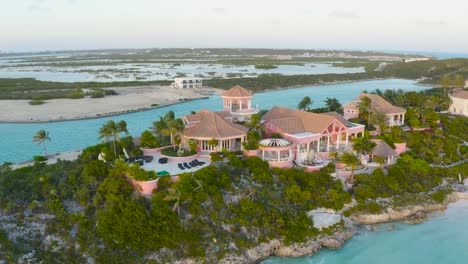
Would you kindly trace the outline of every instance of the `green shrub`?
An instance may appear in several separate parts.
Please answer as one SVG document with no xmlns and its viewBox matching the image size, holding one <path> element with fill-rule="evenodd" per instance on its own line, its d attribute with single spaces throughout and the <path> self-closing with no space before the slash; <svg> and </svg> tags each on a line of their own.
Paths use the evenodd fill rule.
<svg viewBox="0 0 468 264">
<path fill-rule="evenodd" d="M 40 105 L 45 104 L 45 101 L 38 99 L 34 99 L 28 102 L 30 103 L 28 104 L 33 105 Z"/>
<path fill-rule="evenodd" d="M 438 203 L 442 203 L 446 198 L 446 193 L 442 191 L 438 191 L 431 194 L 431 198 Z"/>
<path fill-rule="evenodd" d="M 223 160 L 223 156 L 221 156 L 222 152 L 221 154 L 217 152 L 213 152 L 211 153 L 210 154 L 210 158 L 212 162 L 222 161 Z"/>
<path fill-rule="evenodd" d="M 166 148 L 161 150 L 161 154 L 166 156 L 175 157 L 183 157 L 192 156 L 196 154 L 198 153 L 195 151 L 188 150 L 184 149 L 181 149 L 180 152 L 178 147 L 174 148 L 172 147 L 168 147 Z"/>
<path fill-rule="evenodd" d="M 142 150 L 139 148 L 134 148 L 131 152 L 132 155 L 135 156 L 140 156 L 144 154 Z"/>
<path fill-rule="evenodd" d="M 47 158 L 43 156 L 37 155 L 38 156 L 34 156 L 34 161 L 40 162 L 47 161 Z"/>
<path fill-rule="evenodd" d="M 155 148 L 159 147 L 159 144 L 156 137 L 149 131 L 148 130 L 144 130 L 141 135 L 140 146 L 144 148 Z"/>
<path fill-rule="evenodd" d="M 75 89 L 71 91 L 70 91 L 67 96 L 67 98 L 72 99 L 79 99 L 84 98 L 84 94 L 85 95 L 82 89 Z"/>
</svg>

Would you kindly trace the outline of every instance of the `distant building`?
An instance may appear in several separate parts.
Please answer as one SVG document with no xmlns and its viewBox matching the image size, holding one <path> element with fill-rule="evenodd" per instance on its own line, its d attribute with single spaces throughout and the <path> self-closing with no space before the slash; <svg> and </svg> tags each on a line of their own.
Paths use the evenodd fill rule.
<svg viewBox="0 0 468 264">
<path fill-rule="evenodd" d="M 449 108 L 450 113 L 455 115 L 459 115 L 468 116 L 468 92 L 467 90 L 459 89 L 455 89 L 450 95 L 450 97 L 452 102 Z"/>
<path fill-rule="evenodd" d="M 175 88 L 202 88 L 202 78 L 190 77 L 182 77 L 180 78 L 175 78 L 173 84 Z"/>
<path fill-rule="evenodd" d="M 400 107 L 395 106 L 388 102 L 380 96 L 373 94 L 361 93 L 356 99 L 347 103 L 343 105 L 345 119 L 357 118 L 359 115 L 359 105 L 363 97 L 368 97 L 371 101 L 370 111 L 374 113 L 383 113 L 387 115 L 388 119 L 388 126 L 400 126 L 404 124 L 404 118 L 406 110 Z"/>
</svg>

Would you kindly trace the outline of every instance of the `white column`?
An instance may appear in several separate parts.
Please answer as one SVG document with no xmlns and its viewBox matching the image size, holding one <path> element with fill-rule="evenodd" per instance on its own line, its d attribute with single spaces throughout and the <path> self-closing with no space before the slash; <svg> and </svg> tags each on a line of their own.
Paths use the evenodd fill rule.
<svg viewBox="0 0 468 264">
<path fill-rule="evenodd" d="M 308 154 L 309 151 L 309 146 L 310 142 L 308 142 L 307 145 L 306 149 Z"/>
<path fill-rule="evenodd" d="M 251 100 L 248 100 L 248 109 L 251 109 Z"/>
<path fill-rule="evenodd" d="M 348 145 L 349 141 L 348 143 L 349 139 L 348 140 L 349 136 L 348 132 L 346 132 L 346 143 L 345 143 L 347 147 Z"/>
<path fill-rule="evenodd" d="M 239 100 L 239 106 L 240 104 L 239 110 L 242 110 L 242 100 Z"/>
<path fill-rule="evenodd" d="M 338 149 L 339 146 L 341 134 L 337 134 L 337 139 L 336 146 Z"/>
<path fill-rule="evenodd" d="M 405 114 L 403 112 L 402 117 L 402 124 L 404 124 L 404 120 Z"/>
<path fill-rule="evenodd" d="M 327 139 L 327 152 L 329 152 L 330 144 L 330 137 L 328 134 Z"/>
<path fill-rule="evenodd" d="M 232 98 L 231 100 L 230 98 L 229 103 L 230 112 L 232 112 Z"/>
<path fill-rule="evenodd" d="M 262 151 L 262 160 L 264 160 L 264 155 L 265 151 L 263 149 Z"/>
<path fill-rule="evenodd" d="M 319 140 L 317 142 L 317 152 L 320 152 L 320 146 L 321 138 L 319 138 Z"/>
<path fill-rule="evenodd" d="M 289 160 L 292 160 L 292 149 L 290 149 L 289 152 Z"/>
<path fill-rule="evenodd" d="M 280 151 L 277 151 L 277 162 L 280 162 Z"/>
</svg>

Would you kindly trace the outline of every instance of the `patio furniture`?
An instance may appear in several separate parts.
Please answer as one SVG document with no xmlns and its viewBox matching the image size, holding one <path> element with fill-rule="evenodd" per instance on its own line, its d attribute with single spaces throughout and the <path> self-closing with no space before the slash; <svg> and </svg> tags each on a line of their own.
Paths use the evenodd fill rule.
<svg viewBox="0 0 468 264">
<path fill-rule="evenodd" d="M 183 163 L 183 166 L 188 169 L 192 168 L 186 163 Z"/>
<path fill-rule="evenodd" d="M 158 160 L 159 164 L 166 164 L 168 162 L 168 158 L 166 157 L 162 157 L 164 158 L 161 158 Z"/>
<path fill-rule="evenodd" d="M 184 170 L 185 170 L 185 169 L 180 162 L 178 165 L 179 169 Z"/>
<path fill-rule="evenodd" d="M 160 171 L 156 173 L 158 174 L 156 175 L 161 176 L 169 175 L 171 174 L 167 171 Z"/>
<path fill-rule="evenodd" d="M 194 160 L 190 162 L 189 161 L 189 165 L 192 167 L 198 166 L 199 164 Z"/>
<path fill-rule="evenodd" d="M 199 165 L 201 166 L 205 164 L 205 162 L 198 161 L 197 159 L 193 160 Z"/>
<path fill-rule="evenodd" d="M 151 162 L 153 160 L 153 156 L 148 156 L 150 155 L 146 156 L 143 156 L 143 160 L 147 163 Z"/>
</svg>

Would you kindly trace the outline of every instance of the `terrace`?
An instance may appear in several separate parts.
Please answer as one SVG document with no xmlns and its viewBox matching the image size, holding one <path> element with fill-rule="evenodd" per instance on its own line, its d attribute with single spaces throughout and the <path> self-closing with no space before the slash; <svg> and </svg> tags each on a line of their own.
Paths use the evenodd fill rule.
<svg viewBox="0 0 468 264">
<path fill-rule="evenodd" d="M 148 171 L 154 171 L 158 173 L 158 175 L 177 175 L 182 173 L 193 172 L 198 170 L 211 164 L 209 157 L 204 157 L 197 155 L 186 157 L 168 157 L 163 155 L 159 153 L 155 153 L 147 156 L 152 156 L 153 160 L 150 162 L 146 162 L 140 167 Z"/>
</svg>

